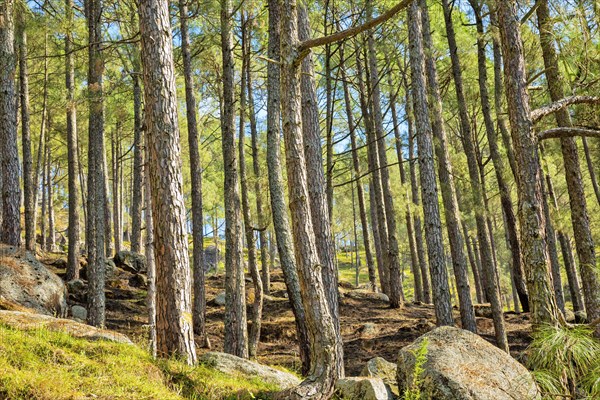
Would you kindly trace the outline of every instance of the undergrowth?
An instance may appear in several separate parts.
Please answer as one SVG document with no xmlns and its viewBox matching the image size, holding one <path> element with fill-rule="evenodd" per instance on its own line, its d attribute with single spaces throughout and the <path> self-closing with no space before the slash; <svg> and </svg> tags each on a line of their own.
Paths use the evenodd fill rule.
<svg viewBox="0 0 600 400">
<path fill-rule="evenodd" d="M 528 359 L 527 364 L 538 384 L 544 399 L 562 399 L 566 398 L 583 399 L 600 399 L 600 341 L 594 338 L 590 328 L 580 325 L 560 327 L 546 326 L 539 329 L 533 334 L 533 340 L 528 350 Z"/>
</svg>

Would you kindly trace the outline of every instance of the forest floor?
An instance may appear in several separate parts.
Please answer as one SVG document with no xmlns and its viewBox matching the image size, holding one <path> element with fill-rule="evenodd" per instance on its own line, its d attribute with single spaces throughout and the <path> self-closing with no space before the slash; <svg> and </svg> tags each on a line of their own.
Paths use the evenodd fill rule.
<svg viewBox="0 0 600 400">
<path fill-rule="evenodd" d="M 376 299 L 358 299 L 343 295 L 340 302 L 341 328 L 344 344 L 346 375 L 357 376 L 368 360 L 378 356 L 394 362 L 400 349 L 436 326 L 433 305 L 406 303 L 402 309 L 392 309 L 383 301 Z M 278 270 L 273 272 L 271 286 L 271 295 L 266 298 L 264 304 L 262 329 L 257 359 L 261 363 L 280 366 L 299 372 L 300 367 L 293 315 L 286 297 L 282 273 Z M 127 279 L 116 279 L 108 283 L 106 293 L 107 317 L 107 328 L 126 334 L 133 340 L 141 344 L 146 341 L 146 323 L 145 290 L 128 286 Z M 224 291 L 224 274 L 207 276 L 207 330 L 213 351 L 223 351 L 224 307 L 214 303 L 215 296 Z M 517 359 L 531 340 L 529 314 L 506 313 L 506 324 L 511 352 Z M 492 319 L 477 317 L 478 332 L 487 340 L 494 344 Z M 246 284 L 249 316 L 253 297 L 252 284 L 247 277 Z M 352 289 L 352 285 L 342 280 L 339 292 L 346 293 Z M 455 309 L 455 322 L 460 325 L 459 311 Z M 200 348 L 199 352 L 209 351 Z"/>
</svg>

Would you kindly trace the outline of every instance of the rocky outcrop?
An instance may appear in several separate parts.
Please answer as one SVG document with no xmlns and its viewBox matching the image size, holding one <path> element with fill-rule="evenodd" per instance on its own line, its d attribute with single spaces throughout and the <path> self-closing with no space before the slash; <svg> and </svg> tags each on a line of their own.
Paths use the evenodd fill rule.
<svg viewBox="0 0 600 400">
<path fill-rule="evenodd" d="M 424 335 L 400 351 L 398 360 L 397 379 L 400 392 L 413 388 L 413 382 L 418 382 L 422 394 L 427 398 L 442 400 L 524 400 L 540 399 L 538 389 L 532 376 L 528 370 L 509 355 L 489 343 L 479 336 L 468 331 L 450 327 L 440 327 Z M 422 365 L 423 371 L 419 377 L 414 377 L 416 354 L 426 343 L 426 362 Z"/>
<path fill-rule="evenodd" d="M 397 371 L 397 365 L 388 361 L 381 357 L 375 357 L 367 362 L 365 366 L 361 371 L 360 376 L 369 377 L 381 378 L 386 386 L 398 397 L 399 392 L 396 379 Z"/>
<path fill-rule="evenodd" d="M 492 313 L 491 304 L 489 303 L 481 303 L 479 304 L 473 304 L 474 312 L 477 317 L 488 318 L 492 319 Z"/>
<path fill-rule="evenodd" d="M 98 328 L 68 319 L 55 318 L 50 316 L 16 311 L 12 311 L 0 310 L 0 322 L 18 329 L 29 330 L 44 328 L 53 331 L 60 331 L 65 332 L 72 336 L 92 340 L 106 340 L 119 343 L 132 344 L 131 340 L 126 336 L 117 332 Z"/>
<path fill-rule="evenodd" d="M 0 245 L 0 300 L 5 303 L 16 304 L 41 314 L 50 315 L 65 316 L 67 311 L 66 295 L 67 291 L 63 282 L 58 276 L 37 260 L 32 253 L 8 245 Z"/>
<path fill-rule="evenodd" d="M 144 255 L 129 251 L 120 251 L 115 254 L 113 260 L 116 267 L 124 270 L 133 274 L 144 273 L 146 272 L 146 259 Z"/>
<path fill-rule="evenodd" d="M 366 377 L 349 377 L 347 378 L 339 379 L 336 384 L 336 393 L 341 399 L 348 400 L 393 400 L 394 398 L 392 394 L 380 378 Z"/>
<path fill-rule="evenodd" d="M 200 361 L 206 365 L 219 371 L 225 374 L 240 375 L 256 377 L 266 383 L 272 384 L 276 386 L 280 389 L 287 389 L 296 386 L 300 384 L 300 379 L 293 374 L 285 372 L 245 359 L 234 356 L 229 354 L 216 352 L 209 352 L 201 356 Z"/>
<path fill-rule="evenodd" d="M 344 293 L 346 297 L 347 297 L 359 300 L 372 300 L 376 301 L 389 302 L 389 297 L 384 293 L 368 291 L 368 290 L 357 289 L 355 290 L 351 290 Z"/>
</svg>

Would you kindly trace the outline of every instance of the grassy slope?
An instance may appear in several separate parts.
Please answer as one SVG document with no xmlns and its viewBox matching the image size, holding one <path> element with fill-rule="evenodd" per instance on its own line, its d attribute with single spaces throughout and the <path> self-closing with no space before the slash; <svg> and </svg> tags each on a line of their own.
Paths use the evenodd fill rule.
<svg viewBox="0 0 600 400">
<path fill-rule="evenodd" d="M 255 398 L 258 393 L 272 391 L 276 388 L 253 378 L 237 376 L 229 376 L 202 365 L 190 367 L 176 361 L 155 361 L 140 347 L 103 341 L 92 342 L 75 338 L 63 333 L 40 329 L 26 331 L 14 329 L 0 324 L 0 399 L 140 399 L 236 399 Z"/>
</svg>

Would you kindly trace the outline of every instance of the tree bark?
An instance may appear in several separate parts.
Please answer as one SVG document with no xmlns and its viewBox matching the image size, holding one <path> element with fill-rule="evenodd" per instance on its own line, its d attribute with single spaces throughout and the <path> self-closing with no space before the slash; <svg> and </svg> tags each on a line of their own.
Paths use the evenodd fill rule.
<svg viewBox="0 0 600 400">
<path fill-rule="evenodd" d="M 522 262 L 520 245 L 510 191 L 505 176 L 505 165 L 497 143 L 497 134 L 492 117 L 487 82 L 487 63 L 484 36 L 485 32 L 481 12 L 481 7 L 477 0 L 470 0 L 475 16 L 478 34 L 477 44 L 478 54 L 478 77 L 480 96 L 484 121 L 490 153 L 500 194 L 500 199 L 503 212 L 507 239 L 512 258 L 511 267 L 513 280 L 523 311 L 529 313 L 529 303 Z M 506 125 L 504 120 L 497 123 Z"/>
<path fill-rule="evenodd" d="M 241 194 L 243 218 L 248 260 L 248 269 L 252 279 L 254 290 L 254 298 L 251 318 L 252 322 L 249 334 L 248 343 L 248 353 L 251 358 L 256 357 L 259 342 L 262 319 L 263 297 L 263 289 L 261 277 L 258 267 L 256 244 L 250 209 L 250 204 L 248 196 L 248 187 L 246 167 L 245 148 L 245 125 L 246 103 L 247 77 L 248 76 L 247 65 L 249 61 L 249 53 L 250 47 L 248 29 L 249 20 L 242 10 L 241 26 L 242 68 L 242 72 L 239 102 L 240 106 L 239 129 L 239 139 L 238 144 Z"/>
<path fill-rule="evenodd" d="M 430 22 L 426 2 L 421 1 L 421 8 L 423 24 L 423 38 L 425 54 L 425 60 L 430 109 L 432 118 L 432 129 L 435 140 L 434 144 L 438 162 L 438 171 L 445 213 L 445 219 L 452 259 L 452 264 L 458 291 L 462 328 L 473 332 L 477 331 L 475 316 L 470 291 L 470 286 L 467 273 L 467 261 L 464 252 L 464 241 L 461 233 L 459 208 L 448 149 L 448 142 L 444 126 L 441 97 L 438 82 L 436 65 L 432 55 L 433 45 L 430 30 Z M 452 42 L 454 38 L 453 27 L 446 22 L 446 29 L 452 55 Z M 460 82 L 462 77 L 455 74 L 454 78 Z M 456 92 L 462 94 L 462 85 Z M 452 62 L 457 63 L 458 59 Z M 459 108 L 461 108 L 459 98 Z"/>
<path fill-rule="evenodd" d="M 586 137 L 582 137 L 582 142 L 588 170 L 594 191 L 595 196 L 598 203 L 600 206 L 600 187 L 598 183 L 595 170 L 590 153 L 588 143 Z"/>
<path fill-rule="evenodd" d="M 146 213 L 145 211 L 146 236 L 145 251 L 147 267 L 147 276 L 148 282 L 146 303 L 147 301 L 148 316 L 150 351 L 153 357 L 157 357 L 157 337 L 156 314 L 156 266 L 154 254 L 154 233 L 152 213 L 152 201 L 149 174 L 149 151 L 145 151 L 145 162 L 143 182 L 146 193 L 145 199 Z"/>
<path fill-rule="evenodd" d="M 19 90 L 21 110 L 22 151 L 23 159 L 23 179 L 24 201 L 25 210 L 24 214 L 25 224 L 25 248 L 30 251 L 35 251 L 36 246 L 35 229 L 35 205 L 33 201 L 33 193 L 35 185 L 33 178 L 33 159 L 31 147 L 30 113 L 29 96 L 29 75 L 27 63 L 27 36 L 24 20 L 20 20 L 17 27 L 18 31 L 19 73 L 20 90 Z"/>
<path fill-rule="evenodd" d="M 280 147 L 281 111 L 280 88 L 280 68 L 278 64 L 268 62 L 267 69 L 267 90 L 268 94 L 267 111 L 268 116 L 267 123 L 267 159 L 270 199 L 277 248 L 288 295 L 295 319 L 297 338 L 299 345 L 299 354 L 302 364 L 302 374 L 307 375 L 310 370 L 310 349 L 308 331 L 304 309 L 300 292 L 300 285 L 294 257 L 294 251 L 284 194 L 284 187 L 281 164 Z M 268 34 L 269 32 L 268 49 L 269 58 L 276 61 L 280 61 L 280 8 L 277 0 L 268 0 L 269 19 Z"/>
<path fill-rule="evenodd" d="M 221 44 L 223 68 L 223 99 L 221 123 L 225 179 L 224 183 L 225 193 L 226 245 L 225 254 L 226 284 L 225 340 L 224 351 L 243 358 L 248 358 L 248 335 L 246 323 L 245 285 L 242 235 L 243 235 L 238 182 L 238 168 L 235 149 L 234 96 L 234 71 L 232 25 L 231 20 L 231 0 L 221 0 Z"/>
<path fill-rule="evenodd" d="M 523 256 L 523 263 L 527 276 L 533 325 L 548 324 L 558 324 L 560 316 L 552 288 L 548 268 L 549 260 L 546 239 L 546 222 L 542 205 L 543 198 L 541 166 L 530 111 L 520 26 L 516 13 L 514 0 L 497 2 L 497 9 L 504 60 L 504 72 L 509 119 L 517 164 L 518 180 L 520 234 Z"/>
<path fill-rule="evenodd" d="M 381 96 L 379 82 L 379 76 L 373 31 L 371 31 L 367 37 L 369 72 L 371 87 L 370 95 L 375 130 L 377 141 L 377 147 L 379 159 L 381 183 L 386 217 L 388 253 L 385 257 L 387 261 L 387 265 L 386 269 L 389 273 L 389 281 L 390 289 L 389 294 L 391 308 L 397 308 L 401 307 L 404 295 L 402 285 L 402 277 L 400 273 L 399 252 L 397 234 L 397 228 L 393 198 L 390 186 L 390 181 L 387 157 L 387 149 L 383 124 L 383 117 L 381 107 Z M 367 1 L 367 18 L 372 19 L 372 0 Z"/>
<path fill-rule="evenodd" d="M 88 25 L 89 42 L 88 53 L 89 64 L 88 69 L 89 114 L 88 133 L 88 216 L 86 231 L 88 266 L 87 275 L 89 284 L 88 293 L 88 324 L 101 327 L 105 324 L 105 296 L 104 292 L 105 280 L 105 246 L 106 200 L 105 196 L 106 190 L 104 159 L 105 155 L 104 146 L 104 112 L 102 78 L 104 67 L 101 44 L 101 16 L 102 4 L 101 0 L 86 0 L 86 14 Z"/>
<path fill-rule="evenodd" d="M 131 203 L 131 251 L 138 253 L 141 251 L 142 239 L 142 214 L 143 196 L 142 173 L 143 166 L 142 143 L 142 96 L 140 82 L 141 67 L 139 61 L 139 46 L 135 45 L 134 66 L 132 75 L 133 85 L 134 116 L 133 171 L 133 183 Z"/>
<path fill-rule="evenodd" d="M 254 189 L 256 198 L 256 206 L 259 229 L 259 239 L 261 267 L 261 278 L 264 294 L 270 295 L 270 277 L 268 247 L 267 233 L 266 229 L 269 222 L 265 216 L 263 205 L 263 196 L 262 173 L 260 165 L 259 151 L 259 147 L 258 143 L 259 135 L 257 128 L 256 116 L 252 81 L 251 58 L 249 53 L 246 70 L 246 76 L 248 96 L 248 109 L 250 124 L 251 136 L 252 158 L 253 172 L 255 179 Z"/>
<path fill-rule="evenodd" d="M 600 317 L 600 273 L 597 269 L 595 247 L 591 231 L 576 142 L 572 137 L 561 138 L 561 147 L 571 210 L 571 218 L 581 273 L 585 302 L 588 318 L 594 320 Z M 564 85 L 560 74 L 556 52 L 554 46 L 554 28 L 551 19 L 547 0 L 542 0 L 536 12 L 538 19 L 542 52 L 550 97 L 553 102 L 560 102 L 564 97 Z M 571 127 L 572 123 L 569 113 L 564 107 L 555 113 L 556 121 L 559 127 Z M 600 337 L 600 325 L 596 330 L 596 335 Z"/>
<path fill-rule="evenodd" d="M 339 329 L 338 273 L 335 262 L 335 253 L 327 200 L 327 188 L 325 175 L 323 169 L 323 163 L 318 104 L 312 55 L 308 54 L 302 61 L 301 87 L 302 105 L 302 131 L 307 175 L 311 177 L 311 183 L 308 187 L 312 223 L 315 234 L 316 245 L 321 263 L 325 291 L 337 333 Z M 310 29 L 307 11 L 301 4 L 298 8 L 298 37 L 300 41 L 310 39 Z M 343 372 L 343 365 L 341 365 L 339 370 Z M 336 359 L 341 361 L 341 356 Z"/>
<path fill-rule="evenodd" d="M 14 0 L 4 0 L 0 6 L 0 94 L 0 147 L 1 170 L 2 180 L 2 221 L 0 227 L 0 242 L 19 247 L 21 243 L 20 210 L 20 204 L 21 196 L 19 178 L 20 173 L 17 134 L 17 109 L 15 85 L 16 63 L 16 53 L 14 43 L 15 28 L 14 23 Z"/>
<path fill-rule="evenodd" d="M 192 62 L 190 50 L 190 40 L 188 26 L 188 11 L 187 0 L 179 1 L 182 58 L 183 62 L 186 100 L 186 110 L 188 141 L 190 156 L 191 196 L 192 202 L 192 227 L 193 249 L 193 317 L 194 332 L 204 340 L 204 345 L 208 345 L 205 329 L 206 313 L 206 304 L 203 238 L 204 234 L 203 225 L 202 192 L 202 169 L 199 151 L 199 136 L 197 124 L 197 109 L 194 85 L 192 78 Z"/>
<path fill-rule="evenodd" d="M 345 108 L 348 124 L 348 129 L 350 133 L 353 167 L 356 180 L 357 193 L 363 240 L 371 290 L 375 291 L 377 287 L 375 267 L 373 257 L 371 250 L 371 242 L 369 232 L 364 195 L 364 190 L 361 178 L 361 172 L 357 149 L 356 132 L 356 127 L 354 120 L 350 95 L 344 64 L 344 48 L 340 47 L 340 62 L 339 66 L 343 87 L 345 103 Z"/>
<path fill-rule="evenodd" d="M 433 298 L 437 324 L 454 326 L 447 274 L 445 266 L 441 219 L 438 201 L 433 151 L 433 136 L 428 111 L 426 95 L 424 56 L 422 30 L 421 9 L 416 1 L 409 6 L 408 16 L 409 28 L 410 61 L 412 80 L 412 93 L 413 97 L 419 155 L 421 189 L 425 222 L 425 235 L 427 243 L 430 271 L 432 280 Z"/>
<path fill-rule="evenodd" d="M 157 352 L 161 357 L 177 356 L 192 364 L 196 362 L 196 355 L 193 331 L 190 266 L 185 221 L 186 210 L 183 200 L 183 185 L 174 65 L 168 2 L 161 0 L 142 0 L 139 5 L 139 13 L 144 84 L 146 138 L 149 163 L 149 173 L 152 201 L 152 215 L 154 232 L 154 254 L 156 266 L 156 304 Z"/>
<path fill-rule="evenodd" d="M 48 208 L 48 235 L 46 243 L 46 250 L 50 252 L 56 251 L 55 240 L 55 225 L 53 195 L 52 157 L 50 141 L 50 137 L 48 134 L 46 145 L 46 161 L 47 165 L 46 170 L 46 184 Z M 49 134 L 50 132 L 50 123 L 49 125 Z"/>
<path fill-rule="evenodd" d="M 68 233 L 67 280 L 79 279 L 79 266 L 80 244 L 79 192 L 80 190 L 78 179 L 79 162 L 78 157 L 78 140 L 75 95 L 75 79 L 74 60 L 72 52 L 73 46 L 73 36 L 72 32 L 73 22 L 73 0 L 65 0 L 65 8 L 67 23 L 65 39 L 65 83 L 67 91 L 67 135 L 68 169 L 68 206 L 69 210 Z"/>
<path fill-rule="evenodd" d="M 325 291 L 327 286 L 323 280 L 320 256 L 317 248 L 309 198 L 306 164 L 302 131 L 301 82 L 301 70 L 297 60 L 299 43 L 298 34 L 298 8 L 295 0 L 281 2 L 281 88 L 283 129 L 285 144 L 288 185 L 296 259 L 302 299 L 306 316 L 306 322 L 310 347 L 311 368 L 308 376 L 300 386 L 289 391 L 288 399 L 328 399 L 333 394 L 336 380 L 344 371 L 339 369 L 343 361 L 338 359 L 342 345 Z"/>
</svg>

